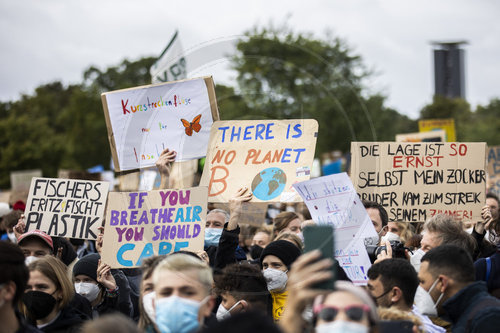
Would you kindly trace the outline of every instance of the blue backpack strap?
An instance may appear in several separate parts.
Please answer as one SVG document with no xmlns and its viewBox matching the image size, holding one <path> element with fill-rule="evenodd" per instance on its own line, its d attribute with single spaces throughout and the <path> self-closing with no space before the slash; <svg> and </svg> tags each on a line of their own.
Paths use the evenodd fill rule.
<svg viewBox="0 0 500 333">
<path fill-rule="evenodd" d="M 486 272 L 485 281 L 488 282 L 490 276 L 491 270 L 491 257 L 484 258 L 486 259 Z"/>
</svg>

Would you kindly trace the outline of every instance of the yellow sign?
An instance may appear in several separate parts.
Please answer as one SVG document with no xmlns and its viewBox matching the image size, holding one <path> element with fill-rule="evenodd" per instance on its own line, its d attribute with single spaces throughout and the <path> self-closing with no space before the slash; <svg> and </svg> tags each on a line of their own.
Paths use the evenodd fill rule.
<svg viewBox="0 0 500 333">
<path fill-rule="evenodd" d="M 427 119 L 425 120 L 419 120 L 419 132 L 427 132 L 437 130 L 445 130 L 446 134 L 446 142 L 456 142 L 456 136 L 454 119 Z"/>
</svg>

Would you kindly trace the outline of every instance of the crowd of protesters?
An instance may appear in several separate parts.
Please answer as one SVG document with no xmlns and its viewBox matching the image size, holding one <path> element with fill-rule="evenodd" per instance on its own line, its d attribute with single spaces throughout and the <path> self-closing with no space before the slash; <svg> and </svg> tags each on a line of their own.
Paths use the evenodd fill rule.
<svg viewBox="0 0 500 333">
<path fill-rule="evenodd" d="M 0 333 L 29 332 L 156 332 L 164 333 L 191 332 L 285 332 L 496 332 L 500 329 L 500 232 L 498 197 L 488 193 L 481 220 L 466 225 L 450 216 L 436 215 L 424 223 L 389 222 L 386 210 L 376 202 L 363 202 L 379 238 L 367 240 L 371 245 L 386 246 L 374 259 L 373 264 L 367 273 L 368 281 L 364 287 L 354 285 L 334 258 L 322 258 L 319 251 L 304 253 L 302 230 L 315 225 L 304 205 L 271 205 L 261 227 L 244 225 L 243 204 L 253 198 L 248 188 L 241 188 L 229 202 L 229 211 L 211 208 L 206 218 L 204 251 L 196 253 L 181 251 L 164 256 L 155 256 L 143 260 L 141 269 L 113 269 L 101 259 L 103 228 L 96 241 L 53 237 L 39 230 L 26 231 L 23 218 L 24 202 L 0 203 Z M 169 167 L 176 154 L 166 150 L 157 163 L 164 184 L 168 184 Z M 318 283 L 330 279 L 334 274 L 337 279 L 333 290 L 315 289 Z M 394 252 L 398 245 L 405 250 L 397 256 Z"/>
</svg>

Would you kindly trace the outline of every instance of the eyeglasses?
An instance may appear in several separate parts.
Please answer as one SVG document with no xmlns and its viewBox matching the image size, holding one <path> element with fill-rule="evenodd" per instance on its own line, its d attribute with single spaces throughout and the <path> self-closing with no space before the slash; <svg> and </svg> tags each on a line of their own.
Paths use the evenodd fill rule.
<svg viewBox="0 0 500 333">
<path fill-rule="evenodd" d="M 334 306 L 328 306 L 324 304 L 319 304 L 314 307 L 314 314 L 316 314 L 318 318 L 324 321 L 329 322 L 334 320 L 339 312 L 342 311 L 345 313 L 350 320 L 359 322 L 363 319 L 364 313 L 369 313 L 371 308 L 367 305 L 356 305 L 348 306 L 343 308 L 339 308 Z"/>
</svg>

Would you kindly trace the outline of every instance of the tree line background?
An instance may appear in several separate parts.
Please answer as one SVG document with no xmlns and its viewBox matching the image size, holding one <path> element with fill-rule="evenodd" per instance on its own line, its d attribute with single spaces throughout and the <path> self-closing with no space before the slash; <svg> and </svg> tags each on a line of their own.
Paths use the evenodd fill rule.
<svg viewBox="0 0 500 333">
<path fill-rule="evenodd" d="M 385 105 L 385 96 L 373 92 L 364 84 L 372 74 L 367 70 L 359 56 L 354 54 L 345 41 L 330 35 L 320 39 L 306 33 L 297 33 L 285 28 L 256 28 L 246 33 L 246 39 L 237 43 L 237 51 L 232 60 L 232 66 L 238 76 L 232 86 L 217 84 L 216 93 L 221 119 L 261 119 L 316 118 L 320 126 L 315 156 L 334 150 L 349 151 L 351 141 L 393 141 L 397 133 L 418 132 L 418 119 L 412 119 Z M 148 71 L 157 58 L 146 57 L 136 60 L 123 60 L 120 64 L 102 70 L 93 66 L 84 71 L 81 83 L 69 86 L 57 81 L 38 86 L 32 95 L 23 95 L 16 101 L 0 102 L 0 188 L 10 188 L 10 171 L 41 169 L 45 177 L 56 177 L 58 169 L 84 170 L 99 164 L 109 166 L 111 156 L 100 94 L 104 92 L 148 84 L 152 81 Z M 500 145 L 500 99 L 496 98 L 474 110 L 465 100 L 434 96 L 433 101 L 420 111 L 420 119 L 455 118 L 457 141 L 485 141 L 490 145 Z"/>
</svg>

